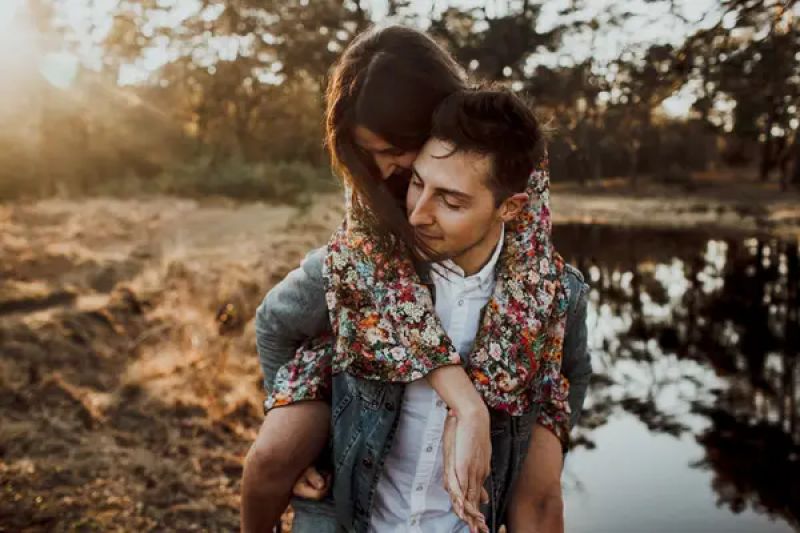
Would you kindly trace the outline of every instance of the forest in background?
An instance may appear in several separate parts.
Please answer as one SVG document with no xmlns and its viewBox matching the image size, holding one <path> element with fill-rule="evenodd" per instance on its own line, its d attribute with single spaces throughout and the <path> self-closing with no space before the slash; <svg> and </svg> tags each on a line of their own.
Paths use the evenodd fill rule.
<svg viewBox="0 0 800 533">
<path fill-rule="evenodd" d="M 552 132 L 550 150 L 553 179 L 590 183 L 606 177 L 626 177 L 634 188 L 642 177 L 678 187 L 687 185 L 693 173 L 731 166 L 751 168 L 763 180 L 779 180 L 783 188 L 800 186 L 800 3 L 795 0 L 719 0 L 707 14 L 693 21 L 684 14 L 679 0 L 648 0 L 609 4 L 609 9 L 587 17 L 588 0 L 569 1 L 547 25 L 542 24 L 545 1 L 491 1 L 475 7 L 463 2 L 433 2 L 430 13 L 421 12 L 416 2 L 390 0 L 377 11 L 376 2 L 323 0 L 146 0 L 109 3 L 102 21 L 76 21 L 75 1 L 29 0 L 14 24 L 30 26 L 23 48 L 4 55 L 0 102 L 0 199 L 107 194 L 121 196 L 151 192 L 194 196 L 223 195 L 236 198 L 297 202 L 310 192 L 335 188 L 322 145 L 323 96 L 329 67 L 351 39 L 373 23 L 397 23 L 423 28 L 446 46 L 475 79 L 499 82 L 528 97 Z M 631 21 L 655 19 L 691 28 L 677 45 L 650 41 L 643 35 L 610 59 L 598 54 L 573 58 L 563 44 L 578 35 L 590 39 L 589 50 L 602 47 L 603 35 L 631 32 Z M 98 59 L 80 62 L 67 83 L 55 83 L 43 72 L 41 58 L 62 54 Z M 676 117 L 664 111 L 663 102 L 678 95 L 694 100 L 687 115 Z M 157 50 L 165 59 L 148 67 Z M 126 80 L 138 66 L 139 77 Z"/>
</svg>

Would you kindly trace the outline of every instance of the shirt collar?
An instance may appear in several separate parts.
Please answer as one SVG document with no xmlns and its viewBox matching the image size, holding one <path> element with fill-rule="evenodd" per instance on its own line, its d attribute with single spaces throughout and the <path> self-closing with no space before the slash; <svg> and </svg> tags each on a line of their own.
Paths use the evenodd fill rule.
<svg viewBox="0 0 800 533">
<path fill-rule="evenodd" d="M 446 278 L 450 272 L 446 269 L 450 269 L 457 274 L 467 283 L 476 285 L 485 288 L 495 281 L 495 268 L 503 247 L 505 230 L 502 224 L 499 238 L 493 253 L 488 262 L 475 274 L 465 277 L 463 269 L 449 259 L 442 262 L 441 264 L 444 268 L 434 266 L 430 269 L 434 276 Z"/>
</svg>

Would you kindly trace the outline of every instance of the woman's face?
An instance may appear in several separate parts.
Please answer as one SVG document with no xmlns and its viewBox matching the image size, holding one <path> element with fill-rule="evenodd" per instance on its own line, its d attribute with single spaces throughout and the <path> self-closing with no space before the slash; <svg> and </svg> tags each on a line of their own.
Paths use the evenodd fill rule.
<svg viewBox="0 0 800 533">
<path fill-rule="evenodd" d="M 383 179 L 386 179 L 399 170 L 410 170 L 414 161 L 417 157 L 418 151 L 406 151 L 390 144 L 380 136 L 367 128 L 359 125 L 354 129 L 354 139 L 357 145 L 371 155 L 379 169 Z"/>
</svg>

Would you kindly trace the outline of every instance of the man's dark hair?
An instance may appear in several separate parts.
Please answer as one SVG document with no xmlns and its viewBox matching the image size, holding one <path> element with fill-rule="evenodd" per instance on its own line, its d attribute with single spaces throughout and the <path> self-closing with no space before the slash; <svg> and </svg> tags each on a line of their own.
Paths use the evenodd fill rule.
<svg viewBox="0 0 800 533">
<path fill-rule="evenodd" d="M 453 145 L 453 152 L 467 152 L 490 156 L 492 170 L 488 186 L 493 193 L 498 206 L 511 195 L 525 190 L 530 174 L 541 161 L 544 156 L 545 139 L 537 119 L 531 108 L 521 98 L 509 91 L 501 89 L 468 89 L 454 93 L 443 100 L 434 114 L 432 128 L 432 137 L 445 141 Z"/>
</svg>

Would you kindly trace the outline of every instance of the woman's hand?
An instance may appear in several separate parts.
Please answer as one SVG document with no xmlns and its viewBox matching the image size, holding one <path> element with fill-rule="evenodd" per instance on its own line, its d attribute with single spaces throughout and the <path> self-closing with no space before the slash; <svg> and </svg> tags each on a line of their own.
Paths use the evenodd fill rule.
<svg viewBox="0 0 800 533">
<path fill-rule="evenodd" d="M 455 420 L 447 420 L 445 427 L 445 485 L 453 502 L 454 510 L 459 517 L 470 525 L 472 531 L 485 530 L 485 520 L 478 509 L 481 499 L 488 499 L 483 488 L 483 483 L 490 471 L 491 451 L 489 410 L 464 369 L 459 365 L 449 365 L 436 369 L 425 377 L 455 415 Z M 476 522 L 483 526 L 476 529 Z"/>
<path fill-rule="evenodd" d="M 469 525 L 471 533 L 488 532 L 488 528 L 479 507 L 481 502 L 488 502 L 489 498 L 483 484 L 490 471 L 491 447 L 488 410 L 483 404 L 474 411 L 462 411 L 461 415 L 451 413 L 446 420 L 443 441 L 445 489 L 449 492 L 455 513 Z"/>
<path fill-rule="evenodd" d="M 312 500 L 321 500 L 327 494 L 330 483 L 330 474 L 323 475 L 314 466 L 309 466 L 297 480 L 293 488 L 293 495 Z"/>
</svg>

